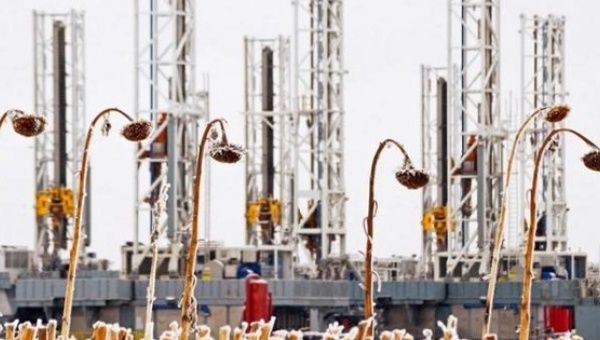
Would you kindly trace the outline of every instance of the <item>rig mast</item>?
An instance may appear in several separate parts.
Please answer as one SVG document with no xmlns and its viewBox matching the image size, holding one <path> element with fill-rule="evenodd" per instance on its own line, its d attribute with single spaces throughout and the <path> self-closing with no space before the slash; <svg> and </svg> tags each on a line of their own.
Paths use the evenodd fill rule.
<svg viewBox="0 0 600 340">
<path fill-rule="evenodd" d="M 34 102 L 35 112 L 45 115 L 48 125 L 43 134 L 35 139 L 35 179 L 36 201 L 36 268 L 44 270 L 56 270 L 61 263 L 57 253 L 61 249 L 68 249 L 68 235 L 74 210 L 74 196 L 76 188 L 79 156 L 85 129 L 85 98 L 84 13 L 72 10 L 66 13 L 57 13 L 33 12 L 34 52 Z M 83 223 L 85 238 L 84 246 L 88 246 L 91 240 L 90 207 L 90 195 L 87 195 Z"/>
<path fill-rule="evenodd" d="M 538 16 L 528 17 L 521 15 L 521 106 L 522 120 L 534 109 L 555 104 L 564 103 L 567 94 L 565 83 L 565 17 L 552 15 L 545 17 Z M 558 138 L 551 151 L 546 153 L 542 168 L 539 192 L 540 214 L 537 221 L 539 235 L 536 239 L 536 251 L 561 252 L 567 251 L 567 206 L 565 188 L 565 142 Z M 524 193 L 513 201 L 519 205 L 512 207 L 516 210 L 514 222 L 509 220 L 511 226 L 518 227 L 511 234 L 518 234 L 524 228 L 519 228 L 528 217 L 529 211 L 525 193 L 531 181 L 534 153 L 544 137 L 554 126 L 539 118 L 527 133 L 519 151 L 519 192 Z"/>
<path fill-rule="evenodd" d="M 501 128 L 500 93 L 500 35 L 499 0 L 472 1 L 466 0 L 448 0 L 448 39 L 449 101 L 447 165 L 446 183 L 448 187 L 447 250 L 436 254 L 435 278 L 446 277 L 465 278 L 482 276 L 487 272 L 492 234 L 496 224 L 502 178 L 502 147 L 506 132 Z"/>
<path fill-rule="evenodd" d="M 298 243 L 298 249 L 308 256 L 306 263 L 314 263 L 331 255 L 340 255 L 345 253 L 345 204 L 346 198 L 344 179 L 344 78 L 345 74 L 343 49 L 344 31 L 343 0 L 297 0 L 293 2 L 295 7 L 294 36 L 294 74 L 293 99 L 295 151 L 294 167 L 293 214 L 293 231 Z"/>
<path fill-rule="evenodd" d="M 200 92 L 196 90 L 195 31 L 195 0 L 135 0 L 135 115 L 150 120 L 155 124 L 155 132 L 136 153 L 135 176 L 136 190 L 135 206 L 136 211 L 132 262 L 128 265 L 133 273 L 137 273 L 149 250 L 139 245 L 140 230 L 144 230 L 145 236 L 150 230 L 150 210 L 158 193 L 157 188 L 163 181 L 169 185 L 167 207 L 166 235 L 170 241 L 170 249 L 165 256 L 169 258 L 169 273 L 179 272 L 178 256 L 183 235 L 182 231 L 191 221 L 192 184 L 198 137 L 198 125 L 208 119 L 208 93 L 206 89 Z"/>
<path fill-rule="evenodd" d="M 294 250 L 293 219 L 293 162 L 294 158 L 293 117 L 290 108 L 290 39 L 280 36 L 274 39 L 245 38 L 245 106 L 246 184 L 245 188 L 246 206 L 246 245 L 256 247 L 260 255 L 260 261 L 264 267 L 273 267 L 273 275 L 267 275 L 276 278 L 291 278 L 292 256 Z"/>
</svg>

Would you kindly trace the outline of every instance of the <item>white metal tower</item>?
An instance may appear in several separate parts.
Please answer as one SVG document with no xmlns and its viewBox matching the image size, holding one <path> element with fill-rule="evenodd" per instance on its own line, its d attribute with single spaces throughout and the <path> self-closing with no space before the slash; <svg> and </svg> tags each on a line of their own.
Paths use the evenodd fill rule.
<svg viewBox="0 0 600 340">
<path fill-rule="evenodd" d="M 246 244 L 254 247 L 259 251 L 260 261 L 265 269 L 272 265 L 274 278 L 289 278 L 292 274 L 292 256 L 295 245 L 293 231 L 293 188 L 294 160 L 293 117 L 290 107 L 291 72 L 290 63 L 290 39 L 280 36 L 272 39 L 245 38 L 245 108 L 246 184 L 245 188 L 246 206 Z"/>
<path fill-rule="evenodd" d="M 34 52 L 34 111 L 46 117 L 48 125 L 43 134 L 35 139 L 35 179 L 37 224 L 36 233 L 36 250 L 39 262 L 35 265 L 49 271 L 58 265 L 57 249 L 67 249 L 69 227 L 74 207 L 73 195 L 76 188 L 79 157 L 86 124 L 85 111 L 84 13 L 73 10 L 65 13 L 57 13 L 33 12 Z M 85 246 L 90 244 L 90 195 L 86 199 L 86 208 L 84 216 Z"/>
<path fill-rule="evenodd" d="M 448 69 L 452 70 L 449 75 L 448 161 L 447 182 L 448 190 L 447 251 L 436 253 L 436 277 L 448 276 L 465 278 L 485 275 L 488 266 L 491 236 L 497 220 L 502 174 L 502 144 L 506 134 L 501 127 L 499 67 L 500 59 L 499 0 L 448 0 Z"/>
<path fill-rule="evenodd" d="M 136 273 L 147 249 L 139 249 L 140 229 L 147 235 L 150 229 L 150 209 L 156 197 L 159 184 L 164 181 L 169 185 L 167 208 L 167 236 L 171 242 L 171 253 L 170 271 L 175 271 L 182 231 L 191 221 L 192 183 L 198 139 L 199 124 L 208 118 L 208 89 L 197 92 L 196 87 L 196 72 L 194 23 L 195 0 L 135 0 L 135 7 L 135 99 L 135 115 L 148 119 L 155 124 L 155 131 L 136 154 L 136 197 L 135 201 L 136 213 L 132 271 Z"/>
<path fill-rule="evenodd" d="M 290 40 L 281 36 L 275 39 L 265 39 L 245 38 L 245 135 L 247 152 L 246 157 L 246 196 L 247 218 L 246 243 L 251 245 L 284 244 L 292 244 L 292 223 L 293 211 L 292 207 L 293 161 L 292 114 L 290 108 Z"/>
<path fill-rule="evenodd" d="M 309 252 L 313 262 L 333 254 L 343 254 L 345 250 L 345 204 L 346 198 L 344 180 L 344 79 L 345 73 L 343 47 L 344 34 L 343 25 L 343 0 L 295 0 L 294 73 L 293 99 L 295 151 L 294 170 L 294 232 L 298 239 L 299 248 Z"/>
<path fill-rule="evenodd" d="M 565 78 L 565 45 L 565 18 L 551 15 L 544 17 L 538 16 L 528 17 L 521 15 L 521 105 L 522 120 L 536 108 L 564 103 L 566 95 Z M 540 212 L 537 222 L 539 235 L 536 239 L 536 251 L 567 251 L 567 207 L 565 189 L 565 145 L 562 139 L 557 139 L 550 152 L 547 153 L 543 163 L 539 192 Z M 519 187 L 521 195 L 515 200 L 519 205 L 514 207 L 518 212 L 516 221 L 509 221 L 509 226 L 519 228 L 516 233 L 523 230 L 522 226 L 529 214 L 526 192 L 531 182 L 534 154 L 545 135 L 552 129 L 552 125 L 539 118 L 527 133 L 519 151 Z"/>
</svg>

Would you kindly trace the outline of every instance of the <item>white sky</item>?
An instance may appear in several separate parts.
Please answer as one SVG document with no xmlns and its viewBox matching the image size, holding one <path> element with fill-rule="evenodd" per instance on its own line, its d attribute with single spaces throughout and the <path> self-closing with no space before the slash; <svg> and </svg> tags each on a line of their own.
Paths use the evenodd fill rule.
<svg viewBox="0 0 600 340">
<path fill-rule="evenodd" d="M 349 73 L 345 81 L 346 95 L 346 164 L 348 249 L 354 252 L 365 246 L 361 223 L 365 215 L 369 162 L 379 140 L 390 136 L 405 144 L 417 162 L 420 156 L 419 94 L 420 64 L 444 65 L 446 60 L 446 0 L 347 0 L 345 4 L 345 62 Z M 31 111 L 33 104 L 32 10 L 63 11 L 73 8 L 85 10 L 87 111 L 91 114 L 111 105 L 131 112 L 133 105 L 133 67 L 134 63 L 133 2 L 120 0 L 36 0 L 4 1 L 0 12 L 0 110 L 16 107 Z M 290 0 L 198 0 L 197 5 L 197 54 L 199 71 L 209 71 L 212 115 L 225 117 L 230 122 L 231 140 L 243 141 L 243 36 L 269 37 L 292 33 L 292 8 Z M 568 124 L 600 141 L 600 117 L 594 101 L 600 93 L 600 44 L 594 43 L 600 30 L 600 3 L 594 0 L 503 0 L 501 9 L 502 87 L 504 96 L 519 94 L 519 13 L 566 15 L 566 72 L 569 101 L 574 110 Z M 133 236 L 133 163 L 131 147 L 113 134 L 110 138 L 96 140 L 92 154 L 94 167 L 92 200 L 93 240 L 92 249 L 119 266 L 119 247 Z M 6 127 L 0 134 L 0 244 L 32 245 L 34 232 L 33 142 L 16 137 L 12 129 Z M 399 189 L 394 182 L 395 156 L 384 156 L 380 164 L 378 187 L 379 212 L 376 222 L 376 255 L 408 255 L 420 252 L 420 194 Z M 594 211 L 600 208 L 600 175 L 584 171 L 577 161 L 584 148 L 571 139 L 567 143 L 568 164 L 569 234 L 571 248 L 587 250 L 593 259 L 597 259 L 600 246 L 597 236 L 598 219 Z M 244 225 L 243 166 L 213 166 L 211 237 L 233 245 L 242 244 Z"/>
</svg>

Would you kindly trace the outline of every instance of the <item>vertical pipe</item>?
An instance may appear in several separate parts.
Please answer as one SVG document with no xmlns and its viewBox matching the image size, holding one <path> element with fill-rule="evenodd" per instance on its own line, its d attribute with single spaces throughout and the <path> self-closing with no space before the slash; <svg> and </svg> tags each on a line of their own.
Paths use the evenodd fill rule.
<svg viewBox="0 0 600 340">
<path fill-rule="evenodd" d="M 274 102 L 273 62 L 273 50 L 268 46 L 263 48 L 262 53 L 261 79 L 262 89 L 262 111 L 266 114 L 261 123 L 262 139 L 262 175 L 263 183 L 262 188 L 263 190 L 262 195 L 266 198 L 272 198 L 274 191 L 274 149 L 273 128 L 274 120 L 273 116 Z"/>
<path fill-rule="evenodd" d="M 437 173 L 438 177 L 437 190 L 437 205 L 443 207 L 448 207 L 448 119 L 448 87 L 445 78 L 439 77 L 436 84 L 437 88 L 437 145 Z M 448 240 L 448 234 L 447 232 L 444 244 L 438 243 L 437 251 L 443 251 L 447 250 Z"/>
<path fill-rule="evenodd" d="M 53 170 L 54 172 L 53 185 L 59 188 L 65 188 L 67 184 L 67 176 L 66 123 L 66 60 L 65 37 L 65 26 L 63 22 L 54 20 L 52 30 L 53 77 Z M 66 241 L 67 236 L 66 232 L 67 219 L 59 216 L 59 220 L 54 221 L 55 239 L 55 245 L 64 248 L 67 246 Z"/>
<path fill-rule="evenodd" d="M 261 62 L 262 110 L 265 115 L 261 121 L 262 143 L 262 159 L 261 163 L 262 167 L 261 171 L 262 175 L 262 193 L 263 198 L 273 198 L 274 188 L 274 150 L 273 127 L 274 121 L 273 117 L 274 99 L 273 66 L 273 50 L 267 46 L 262 49 Z M 261 237 L 265 238 L 262 242 L 272 243 L 274 236 L 274 227 L 270 220 L 270 205 L 261 206 L 261 215 L 269 217 L 261 222 Z"/>
<path fill-rule="evenodd" d="M 66 184 L 66 102 L 66 71 L 65 36 L 65 26 L 63 22 L 59 21 L 54 21 L 53 26 L 53 88 L 54 106 L 53 110 L 54 114 L 53 121 L 54 127 L 53 131 L 54 135 L 54 156 L 54 181 L 57 186 L 65 186 Z"/>
<path fill-rule="evenodd" d="M 437 204 L 441 206 L 446 206 L 448 202 L 448 169 L 446 165 L 448 161 L 448 89 L 447 82 L 444 78 L 440 77 L 437 80 L 437 123 L 437 132 L 438 136 L 437 141 L 438 158 L 437 162 L 438 184 Z"/>
</svg>

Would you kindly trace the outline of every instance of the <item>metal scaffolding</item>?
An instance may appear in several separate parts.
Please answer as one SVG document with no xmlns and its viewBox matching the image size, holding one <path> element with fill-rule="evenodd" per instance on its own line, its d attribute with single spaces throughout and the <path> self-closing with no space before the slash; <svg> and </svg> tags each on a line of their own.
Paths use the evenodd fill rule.
<svg viewBox="0 0 600 340">
<path fill-rule="evenodd" d="M 194 20 L 195 0 L 135 0 L 135 112 L 136 116 L 148 119 L 155 124 L 155 131 L 136 153 L 135 178 L 135 201 L 134 258 L 131 269 L 135 273 L 149 249 L 138 247 L 141 229 L 146 236 L 150 230 L 150 210 L 157 196 L 160 183 L 165 182 L 169 185 L 167 208 L 166 234 L 171 242 L 170 256 L 173 256 L 171 271 L 176 271 L 175 265 L 183 235 L 182 230 L 191 222 L 193 173 L 198 142 L 198 129 L 200 123 L 207 120 L 209 114 L 207 81 L 202 91 L 196 91 L 195 31 Z"/>
<path fill-rule="evenodd" d="M 293 177 L 293 161 L 292 116 L 290 108 L 290 40 L 281 36 L 275 39 L 265 39 L 245 38 L 245 122 L 246 158 L 246 219 L 247 223 L 246 240 L 247 245 L 280 244 L 292 245 L 293 211 L 292 193 Z"/>
<path fill-rule="evenodd" d="M 343 145 L 344 133 L 344 78 L 345 74 L 343 48 L 343 0 L 296 0 L 294 2 L 295 12 L 293 109 L 294 113 L 294 197 L 294 233 L 297 237 L 299 249 L 309 257 L 309 262 L 314 262 L 334 254 L 343 254 L 345 250 L 345 205 L 346 197 L 344 179 L 344 149 Z"/>
<path fill-rule="evenodd" d="M 465 278 L 483 276 L 487 271 L 491 244 L 490 239 L 497 220 L 502 174 L 502 147 L 505 133 L 501 125 L 500 96 L 500 59 L 499 0 L 472 1 L 466 0 L 448 0 L 448 69 L 453 71 L 449 73 L 449 95 L 447 184 L 448 188 L 447 251 L 436 253 L 436 278 L 449 276 Z"/>
<path fill-rule="evenodd" d="M 47 270 L 55 269 L 59 263 L 58 249 L 67 249 L 68 234 L 74 207 L 74 196 L 76 188 L 79 157 L 85 129 L 85 98 L 84 13 L 72 10 L 66 13 L 57 13 L 33 12 L 34 56 L 34 111 L 45 116 L 48 125 L 43 134 L 35 139 L 35 180 L 36 202 L 36 244 L 34 248 L 37 254 L 36 268 Z M 86 198 L 83 226 L 85 235 L 85 246 L 90 244 L 90 194 Z"/>
<path fill-rule="evenodd" d="M 521 15 L 521 121 L 536 108 L 564 103 L 566 95 L 565 78 L 564 74 L 565 68 L 565 18 L 551 15 L 544 17 L 538 16 L 528 17 Z M 541 172 L 540 188 L 537 194 L 540 204 L 538 220 L 538 234 L 535 245 L 537 251 L 567 251 L 567 206 L 565 188 L 565 142 L 561 139 L 557 139 L 550 152 L 546 153 Z M 531 129 L 527 131 L 518 154 L 519 160 L 518 164 L 519 170 L 518 183 L 520 196 L 513 201 L 519 204 L 512 207 L 516 212 L 514 221 L 509 221 L 509 226 L 519 228 L 514 233 L 523 232 L 523 222 L 529 218 L 528 201 L 525 195 L 531 182 L 534 154 L 546 134 L 552 129 L 554 124 L 547 123 L 542 119 L 537 119 Z"/>
</svg>

